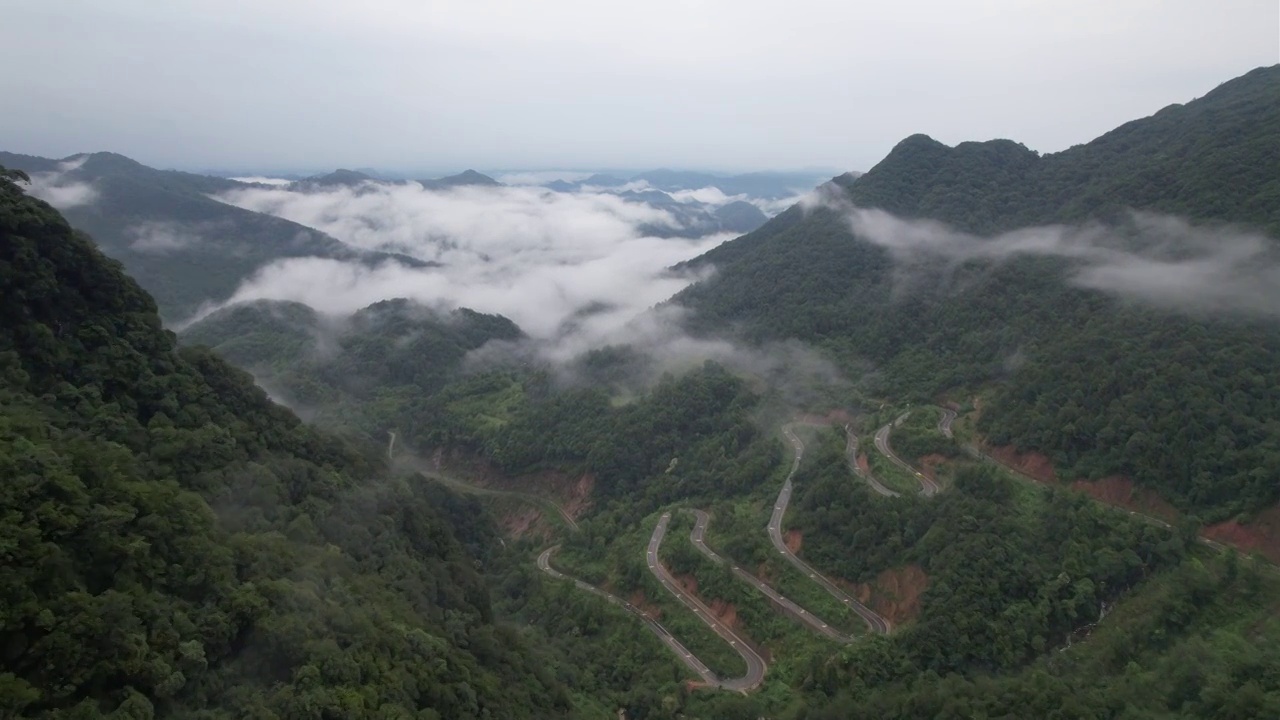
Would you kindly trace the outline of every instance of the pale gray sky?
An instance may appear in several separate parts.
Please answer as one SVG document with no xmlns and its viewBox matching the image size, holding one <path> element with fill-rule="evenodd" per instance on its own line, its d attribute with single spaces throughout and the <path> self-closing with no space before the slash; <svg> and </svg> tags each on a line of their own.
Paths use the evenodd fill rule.
<svg viewBox="0 0 1280 720">
<path fill-rule="evenodd" d="M 0 149 L 50 156 L 97 150 L 115 150 L 156 166 L 193 168 L 266 169 L 368 166 L 406 170 L 432 168 L 697 167 L 731 170 L 817 166 L 867 170 L 904 136 L 923 131 L 946 143 L 1008 136 L 1044 153 L 1089 140 L 1122 122 L 1198 96 L 1256 66 L 1280 63 L 1280 4 L 1275 0 L 1078 0 L 865 2 L 802 0 L 539 0 L 0 0 Z"/>
</svg>

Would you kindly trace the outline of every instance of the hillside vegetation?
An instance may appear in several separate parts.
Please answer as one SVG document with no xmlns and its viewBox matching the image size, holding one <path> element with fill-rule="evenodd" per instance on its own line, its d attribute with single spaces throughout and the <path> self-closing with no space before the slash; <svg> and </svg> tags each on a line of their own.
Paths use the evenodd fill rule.
<svg viewBox="0 0 1280 720">
<path fill-rule="evenodd" d="M 818 343 L 852 370 L 869 361 L 878 371 L 866 378 L 870 391 L 924 399 L 950 388 L 975 388 L 999 381 L 999 390 L 984 409 L 980 428 L 994 441 L 1046 452 L 1065 474 L 1089 477 L 1123 473 L 1208 521 L 1261 509 L 1280 500 L 1280 362 L 1280 325 L 1273 316 L 1169 310 L 1127 301 L 1071 283 L 1076 264 L 1062 258 L 1018 254 L 1003 260 L 896 262 L 888 250 L 855 235 L 843 212 L 826 206 L 808 210 L 795 206 L 755 232 L 712 250 L 691 264 L 716 266 L 718 274 L 678 295 L 674 301 L 696 310 L 694 325 L 704 331 L 735 326 L 748 339 L 795 337 Z M 1125 125 L 1089 143 L 1043 157 L 1007 139 L 948 147 L 919 134 L 906 139 L 865 176 L 837 178 L 828 189 L 853 206 L 883 209 L 905 218 L 928 218 L 982 236 L 1034 225 L 1096 221 L 1114 223 L 1121 238 L 1131 234 L 1126 209 L 1176 214 L 1213 230 L 1215 222 L 1241 223 L 1280 238 L 1280 67 L 1268 67 L 1227 82 L 1204 97 Z"/>
<path fill-rule="evenodd" d="M 0 180 L 0 471 L 0 698 L 0 716 L 45 718 L 446 717 L 562 717 L 570 707 L 565 690 L 514 628 L 495 623 L 486 586 L 479 572 L 493 531 L 482 508 L 418 479 L 389 477 L 377 457 L 300 423 L 292 413 L 269 402 L 246 374 L 203 349 L 176 350 L 172 334 L 162 330 L 152 299 L 52 210 L 6 177 Z"/>
<path fill-rule="evenodd" d="M 79 188 L 82 200 L 64 208 L 65 217 L 74 228 L 86 232 L 106 255 L 122 262 L 127 272 L 156 300 L 160 314 L 170 322 L 184 319 L 204 304 L 225 301 L 246 278 L 271 261 L 297 257 L 318 257 L 374 264 L 390 261 L 418 267 L 425 263 L 412 257 L 360 250 L 313 229 L 290 221 L 218 202 L 211 195 L 244 186 L 236 181 L 183 172 L 156 170 L 118 154 L 103 152 L 74 156 L 60 160 L 0 152 L 0 165 L 42 176 L 51 187 Z"/>
</svg>

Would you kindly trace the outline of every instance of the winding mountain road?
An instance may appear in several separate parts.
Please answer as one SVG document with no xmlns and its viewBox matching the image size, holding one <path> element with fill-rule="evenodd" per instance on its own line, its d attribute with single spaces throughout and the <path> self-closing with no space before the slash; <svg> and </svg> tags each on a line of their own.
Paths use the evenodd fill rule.
<svg viewBox="0 0 1280 720">
<path fill-rule="evenodd" d="M 937 426 L 938 431 L 946 437 L 950 439 L 954 438 L 951 426 L 957 417 L 956 411 L 943 407 L 945 408 L 941 408 L 943 414 Z"/>
<path fill-rule="evenodd" d="M 846 455 L 850 468 L 854 475 L 865 480 L 875 492 L 885 497 L 900 497 L 899 493 L 885 486 L 870 472 L 865 472 L 859 467 L 857 459 L 859 444 L 857 437 L 847 423 L 844 427 L 846 435 Z"/>
<path fill-rule="evenodd" d="M 705 542 L 705 534 L 710 518 L 709 514 L 701 510 L 693 510 L 696 517 L 696 522 L 689 539 L 701 553 L 718 564 L 729 566 L 732 573 L 740 579 L 748 583 L 772 601 L 774 605 L 817 633 L 831 639 L 845 643 L 852 642 L 854 638 L 839 632 L 826 622 L 779 593 L 772 587 L 754 575 L 749 573 L 715 553 Z"/>
<path fill-rule="evenodd" d="M 886 634 L 892 629 L 888 620 L 876 613 L 851 596 L 828 578 L 817 571 L 787 548 L 782 535 L 782 522 L 793 492 L 793 478 L 799 467 L 803 456 L 804 445 L 792 430 L 790 425 L 784 425 L 782 431 L 792 445 L 795 453 L 792 467 L 777 498 L 768 526 L 770 538 L 775 548 L 796 568 L 823 587 L 826 591 L 860 616 L 874 632 Z"/>
<path fill-rule="evenodd" d="M 635 605 L 601 589 L 555 570 L 550 564 L 551 555 L 559 546 L 554 546 L 542 551 L 537 560 L 538 568 L 555 579 L 572 581 L 579 589 L 596 595 L 623 608 L 637 617 L 670 649 L 675 653 L 680 660 L 701 677 L 704 683 L 711 686 L 720 686 L 721 682 L 708 667 L 695 656 L 661 624 Z"/>
<path fill-rule="evenodd" d="M 877 449 L 886 457 L 896 465 L 915 476 L 921 484 L 921 494 L 926 497 L 930 497 L 938 493 L 941 489 L 936 482 L 921 473 L 894 453 L 889 442 L 889 436 L 893 426 L 899 424 L 908 416 L 904 413 L 893 422 L 887 424 L 879 429 L 874 436 L 874 442 Z"/>
<path fill-rule="evenodd" d="M 763 680 L 767 667 L 766 662 L 747 641 L 719 619 L 700 599 L 684 590 L 660 561 L 659 550 L 672 514 L 666 511 L 661 517 L 654 530 L 647 548 L 646 559 L 650 570 L 661 584 L 732 647 L 745 660 L 747 671 L 741 678 L 718 679 L 713 684 L 724 689 L 746 691 L 756 688 Z"/>
</svg>

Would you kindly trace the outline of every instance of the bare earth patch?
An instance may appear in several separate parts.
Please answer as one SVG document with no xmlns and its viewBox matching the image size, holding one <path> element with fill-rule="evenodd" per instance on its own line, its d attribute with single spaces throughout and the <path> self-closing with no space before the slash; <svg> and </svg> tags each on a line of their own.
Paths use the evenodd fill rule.
<svg viewBox="0 0 1280 720">
<path fill-rule="evenodd" d="M 796 529 L 786 531 L 783 537 L 785 545 L 791 553 L 795 554 L 799 552 L 802 546 L 803 541 L 801 531 Z"/>
<path fill-rule="evenodd" d="M 1244 522 L 1233 520 L 1222 522 L 1202 529 L 1201 536 L 1248 553 L 1256 552 L 1272 562 L 1280 564 L 1280 504 L 1261 512 Z M 1178 511 L 1154 491 L 1134 485 L 1132 479 L 1122 476 L 1110 476 L 1095 481 L 1077 480 L 1070 483 L 1070 487 L 1104 503 L 1138 512 L 1172 522 L 1179 517 Z M 1058 476 L 1047 456 L 1035 452 L 1020 453 L 1010 446 L 987 447 L 987 452 L 1002 463 L 1045 484 L 1057 484 Z"/>
<path fill-rule="evenodd" d="M 928 577 L 920 566 L 913 564 L 887 570 L 879 574 L 872 584 L 859 586 L 858 598 L 881 615 L 887 618 L 896 626 L 914 619 L 919 613 L 922 594 L 928 586 Z"/>
<path fill-rule="evenodd" d="M 937 468 L 950 460 L 946 456 L 934 453 L 920 457 L 917 461 L 923 473 L 931 480 L 937 481 Z"/>
<path fill-rule="evenodd" d="M 860 473 L 865 474 L 870 473 L 869 461 L 866 453 L 860 453 L 857 458 L 856 462 Z"/>
<path fill-rule="evenodd" d="M 1136 511 L 1168 521 L 1173 521 L 1178 515 L 1177 511 L 1154 491 L 1136 486 L 1132 480 L 1123 476 L 1110 476 L 1095 481 L 1077 480 L 1071 483 L 1070 488 L 1083 492 L 1093 498 L 1108 504 Z"/>
<path fill-rule="evenodd" d="M 1209 539 L 1234 546 L 1247 553 L 1256 552 L 1274 563 L 1280 564 L 1280 506 L 1275 506 L 1259 513 L 1245 524 L 1232 520 L 1205 527 L 1202 534 Z"/>
<path fill-rule="evenodd" d="M 637 590 L 630 595 L 627 599 L 632 605 L 639 609 L 647 616 L 656 621 L 661 621 L 662 617 L 662 612 L 661 608 L 655 606 L 650 603 L 642 591 Z"/>
<path fill-rule="evenodd" d="M 988 448 L 987 452 L 1002 463 L 1043 483 L 1055 483 L 1058 478 L 1049 458 L 1041 453 L 1031 452 L 1019 452 L 1012 446 L 995 446 Z"/>
<path fill-rule="evenodd" d="M 549 528 L 542 521 L 542 513 L 539 509 L 523 505 L 519 509 L 500 514 L 497 521 L 507 537 L 515 539 L 520 539 L 533 534 L 532 530 L 537 529 L 536 535 L 545 539 L 549 536 Z"/>
<path fill-rule="evenodd" d="M 596 478 L 591 473 L 573 474 L 552 470 L 514 477 L 506 475 L 485 460 L 466 453 L 437 449 L 432 456 L 431 463 L 436 470 L 459 476 L 478 486 L 498 490 L 521 492 L 537 495 L 548 499 L 562 507 L 569 516 L 577 520 L 590 506 Z"/>
<path fill-rule="evenodd" d="M 722 623 L 735 630 L 740 630 L 740 625 L 736 608 L 733 604 L 720 600 L 715 600 L 708 604 L 713 613 Z"/>
</svg>

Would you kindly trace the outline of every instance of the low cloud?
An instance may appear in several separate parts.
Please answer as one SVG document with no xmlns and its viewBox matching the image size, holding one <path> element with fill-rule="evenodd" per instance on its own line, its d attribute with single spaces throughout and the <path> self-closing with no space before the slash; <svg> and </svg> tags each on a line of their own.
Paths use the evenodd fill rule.
<svg viewBox="0 0 1280 720">
<path fill-rule="evenodd" d="M 621 349 L 636 360 L 627 366 L 625 379 L 612 378 L 624 391 L 637 392 L 651 386 L 666 374 L 678 375 L 696 368 L 706 361 L 713 361 L 749 378 L 758 386 L 770 388 L 790 407 L 806 407 L 815 402 L 830 401 L 830 389 L 850 384 L 833 363 L 809 346 L 797 340 L 747 345 L 716 337 L 695 337 L 686 332 L 685 317 L 689 311 L 677 305 L 665 304 L 636 315 L 623 324 L 607 323 L 590 327 L 565 326 L 557 337 L 535 338 L 520 342 L 494 342 L 472 352 L 467 359 L 471 366 L 480 368 L 530 360 L 549 363 L 549 368 L 561 383 L 598 382 L 599 378 L 581 363 L 589 351 L 607 348 Z"/>
<path fill-rule="evenodd" d="M 364 249 L 398 252 L 440 264 L 436 267 L 413 268 L 391 261 L 375 266 L 321 258 L 291 258 L 269 264 L 243 283 L 227 304 L 263 299 L 298 301 L 326 315 L 342 317 L 381 300 L 403 297 L 441 311 L 460 306 L 507 316 L 529 336 L 517 343 L 490 343 L 469 358 L 478 368 L 492 362 L 533 361 L 549 365 L 567 383 L 579 378 L 574 361 L 593 349 L 627 345 L 645 358 L 626 379 L 638 389 L 668 372 L 682 372 L 710 359 L 752 376 L 768 379 L 771 385 L 793 387 L 801 400 L 808 388 L 841 382 L 833 366 L 797 342 L 748 349 L 725 340 L 690 337 L 684 330 L 684 310 L 664 302 L 703 276 L 705 271 L 671 271 L 672 266 L 706 252 L 735 235 L 715 234 L 692 239 L 651 237 L 644 227 L 675 222 L 667 211 L 604 192 L 559 193 L 531 186 L 475 187 L 428 190 L 417 184 L 364 183 L 358 188 L 332 187 L 311 192 L 261 187 L 239 189 L 218 197 L 226 203 L 291 219 Z"/>
<path fill-rule="evenodd" d="M 756 206 L 767 216 L 772 217 L 796 204 L 805 205 L 814 195 L 814 191 L 803 191 L 789 197 L 776 199 L 754 198 L 748 198 L 747 201 Z"/>
<path fill-rule="evenodd" d="M 697 189 L 672 191 L 668 193 L 676 200 L 682 202 L 698 202 L 713 205 L 722 205 L 739 200 L 746 200 L 747 196 L 743 194 L 730 196 L 725 193 L 719 188 L 711 186 Z"/>
<path fill-rule="evenodd" d="M 190 247 L 199 243 L 201 238 L 195 227 L 176 222 L 144 222 L 130 227 L 124 233 L 131 239 L 129 247 L 140 252 L 163 253 Z"/>
<path fill-rule="evenodd" d="M 309 192 L 295 192 L 281 188 L 244 188 L 220 196 L 219 200 L 248 209 L 275 215 L 315 228 L 361 248 L 405 253 L 426 260 L 462 266 L 478 260 L 505 267 L 548 260 L 573 261 L 606 253 L 617 241 L 636 238 L 638 226 L 674 222 L 669 213 L 603 193 L 557 193 L 537 187 L 464 186 L 444 191 L 427 190 L 415 183 L 396 185 L 365 183 L 357 189 L 338 187 Z"/>
<path fill-rule="evenodd" d="M 77 181 L 67 176 L 84 164 L 89 156 L 80 156 L 60 163 L 56 170 L 31 174 L 27 192 L 61 210 L 91 204 L 97 200 L 98 192 L 91 183 Z"/>
<path fill-rule="evenodd" d="M 383 299 L 405 297 L 433 306 L 463 307 L 508 316 L 557 359 L 612 338 L 632 319 L 686 287 L 699 276 L 668 271 L 672 265 L 696 256 L 732 237 L 717 234 L 691 240 L 645 236 L 640 227 L 674 222 L 667 212 L 605 193 L 557 193 L 534 187 L 463 187 L 434 192 L 412 183 L 400 185 L 366 184 L 357 189 L 332 188 L 317 192 L 296 192 L 281 188 L 245 188 L 220 196 L 221 201 L 279 216 L 319 229 L 359 248 L 398 252 L 438 263 L 441 267 L 409 268 L 391 261 L 375 267 L 315 257 L 282 260 L 262 268 L 239 288 L 230 302 L 264 299 L 294 300 L 331 314 L 343 315 Z"/>
<path fill-rule="evenodd" d="M 955 264 L 971 260 L 998 262 L 1018 256 L 1058 257 L 1070 263 L 1072 283 L 1134 301 L 1189 313 L 1240 313 L 1280 317 L 1280 244 L 1260 233 L 1235 227 L 1193 225 L 1180 218 L 1135 211 L 1120 225 L 1051 226 L 1031 227 L 991 237 L 974 236 L 933 221 L 902 219 L 880 210 L 857 208 L 828 196 L 821 203 L 845 213 L 854 235 L 887 249 L 900 269 L 940 261 Z"/>
<path fill-rule="evenodd" d="M 274 186 L 284 186 L 289 185 L 293 181 L 286 179 L 261 176 L 246 176 L 242 177 L 233 177 L 229 179 L 239 182 L 250 184 L 254 184 Z"/>
<path fill-rule="evenodd" d="M 535 186 L 558 181 L 573 183 L 578 182 L 590 177 L 591 173 L 579 171 L 561 171 L 551 170 L 549 171 L 520 171 L 504 173 L 494 177 L 498 182 L 508 185 L 531 185 Z"/>
</svg>

